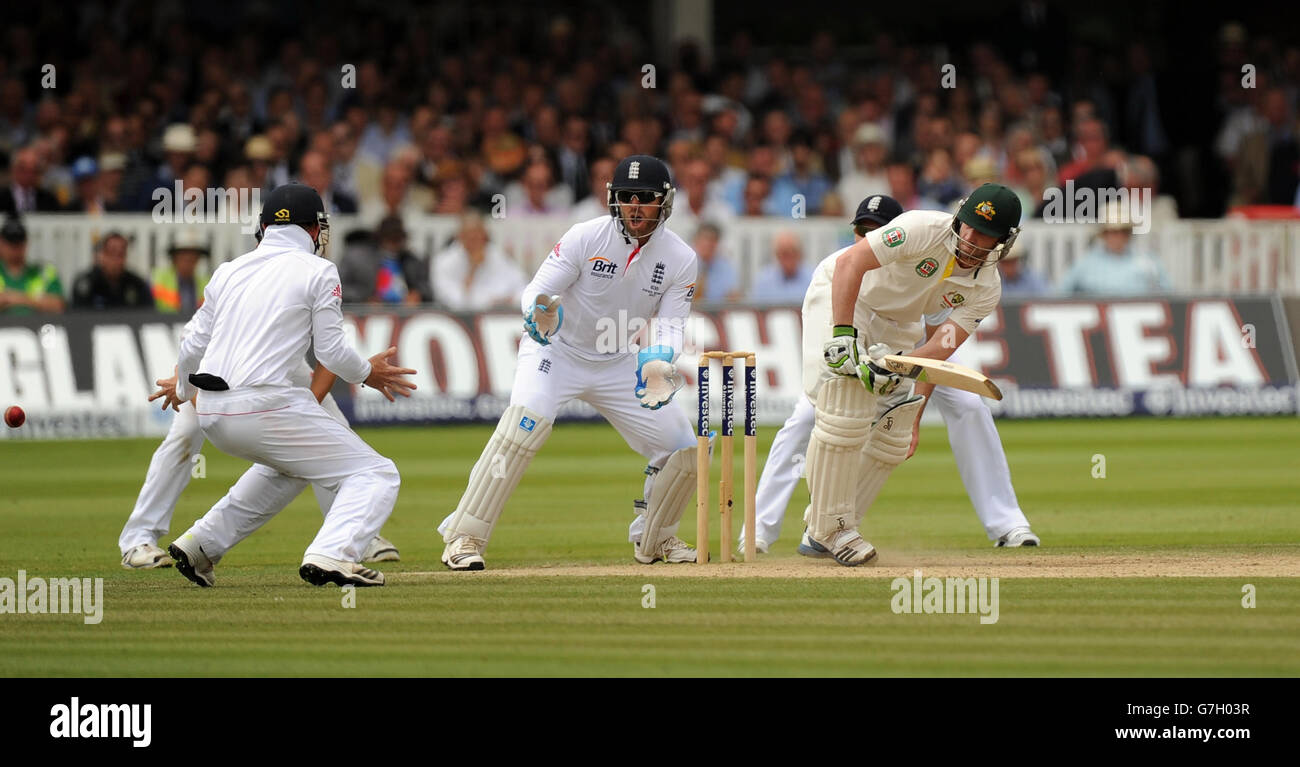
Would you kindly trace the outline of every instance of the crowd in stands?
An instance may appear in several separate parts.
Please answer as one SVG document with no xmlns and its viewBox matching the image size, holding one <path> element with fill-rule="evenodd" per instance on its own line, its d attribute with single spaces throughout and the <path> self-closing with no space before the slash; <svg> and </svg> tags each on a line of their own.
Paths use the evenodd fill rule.
<svg viewBox="0 0 1300 767">
<path fill-rule="evenodd" d="M 1141 43 L 1128 44 L 1117 91 L 1080 76 L 1078 60 L 1064 72 L 1021 70 L 988 43 L 952 50 L 957 74 L 947 83 L 934 48 L 875 37 L 869 62 L 851 62 L 833 31 L 820 32 L 785 56 L 758 50 L 748 32 L 725 32 L 708 58 L 689 41 L 647 75 L 648 41 L 613 12 L 512 21 L 434 41 L 417 22 L 401 28 L 376 20 L 353 28 L 307 17 L 285 37 L 242 23 L 227 38 L 176 17 L 143 18 L 128 4 L 100 6 L 63 34 L 77 42 L 57 55 L 58 86 L 42 89 L 41 36 L 53 34 L 50 21 L 10 24 L 0 56 L 0 212 L 12 215 L 0 240 L 3 311 L 54 311 L 62 308 L 144 306 L 191 312 L 209 270 L 201 244 L 182 247 L 149 279 L 124 270 L 127 237 L 107 235 L 96 244 L 93 266 L 83 274 L 62 276 L 24 261 L 23 215 L 59 211 L 89 214 L 156 210 L 159 189 L 269 189 L 293 179 L 317 188 L 332 215 L 355 214 L 372 235 L 335 249 L 348 301 L 433 304 L 470 311 L 513 305 L 527 277 L 492 240 L 484 216 L 558 216 L 575 221 L 607 214 L 603 188 L 618 158 L 638 152 L 666 158 L 678 189 L 671 227 L 695 246 L 703 264 L 699 301 L 757 300 L 798 303 L 811 266 L 824 254 L 803 253 L 795 236 L 774 237 L 769 265 L 743 285 L 728 253 L 728 233 L 749 218 L 846 217 L 866 195 L 891 194 L 908 209 L 949 209 L 976 185 L 992 179 L 1018 192 L 1027 218 L 1044 216 L 1046 191 L 1064 186 L 1150 190 L 1156 201 L 1155 222 L 1178 217 L 1178 204 L 1160 185 L 1175 156 L 1151 52 Z M 1232 183 L 1232 202 L 1299 206 L 1296 102 L 1300 86 L 1300 51 L 1227 25 L 1216 52 L 1225 72 L 1214 113 L 1224 115 L 1214 149 Z M 1131 233 L 1112 228 L 1059 286 L 1029 282 L 1038 293 L 1119 290 L 1120 280 L 1090 280 L 1087 273 L 1128 257 L 1153 291 L 1169 284 Z M 460 216 L 458 236 L 437 252 L 412 253 L 405 236 L 413 219 L 430 214 Z M 1247 57 L 1261 65 L 1256 88 L 1241 88 L 1232 68 Z"/>
</svg>

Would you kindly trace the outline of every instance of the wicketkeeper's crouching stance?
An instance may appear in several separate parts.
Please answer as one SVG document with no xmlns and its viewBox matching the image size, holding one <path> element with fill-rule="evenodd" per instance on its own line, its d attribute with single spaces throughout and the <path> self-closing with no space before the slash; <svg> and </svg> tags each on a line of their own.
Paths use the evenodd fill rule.
<svg viewBox="0 0 1300 767">
<path fill-rule="evenodd" d="M 483 570 L 483 552 L 506 503 L 530 463 L 550 435 L 557 410 L 575 398 L 593 405 L 648 463 L 643 498 L 633 503 L 637 515 L 629 531 L 637 562 L 694 562 L 695 550 L 676 536 L 679 521 L 695 489 L 695 438 L 686 414 L 676 407 L 663 407 L 683 385 L 674 363 L 681 349 L 696 276 L 696 254 L 681 238 L 663 225 L 671 213 L 674 193 L 666 165 L 652 156 L 632 155 L 620 162 L 607 189 L 608 215 L 574 225 L 556 245 L 521 296 L 527 337 L 522 339 L 509 406 L 473 469 L 457 508 L 438 528 L 447 543 L 441 561 L 453 570 Z M 645 324 L 651 337 L 639 354 L 629 350 L 630 338 Z"/>
<path fill-rule="evenodd" d="M 857 566 L 875 559 L 876 549 L 857 530 L 893 470 L 905 460 L 926 397 L 913 394 L 912 383 L 876 363 L 887 354 L 900 353 L 945 360 L 996 307 L 1002 290 L 996 263 L 1009 250 L 1017 235 L 1021 212 L 1018 196 L 1002 185 L 984 184 L 963 200 L 955 216 L 944 212 L 911 210 L 820 264 L 808 289 L 803 308 L 803 378 L 806 392 L 817 408 L 805 466 L 812 500 L 804 518 L 808 525 L 798 550 L 806 556 L 833 558 L 843 566 Z M 910 352 L 924 337 L 922 317 L 945 309 L 952 311 L 927 342 Z"/>
</svg>

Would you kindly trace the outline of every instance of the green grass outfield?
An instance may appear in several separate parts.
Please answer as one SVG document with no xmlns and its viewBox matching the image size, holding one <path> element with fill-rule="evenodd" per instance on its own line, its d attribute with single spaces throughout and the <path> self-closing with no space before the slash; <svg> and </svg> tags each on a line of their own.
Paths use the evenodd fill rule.
<svg viewBox="0 0 1300 767">
<path fill-rule="evenodd" d="M 1042 550 L 994 550 L 969 506 L 942 428 L 925 428 L 919 453 L 895 472 L 863 529 L 881 553 L 879 566 L 847 569 L 795 555 L 806 490 L 797 491 L 782 539 L 757 565 L 634 566 L 625 538 L 644 463 L 604 424 L 561 424 L 524 478 L 493 538 L 486 573 L 447 573 L 437 561 L 442 545 L 433 528 L 454 505 L 490 429 L 482 426 L 365 430 L 362 436 L 399 464 L 404 486 L 385 533 L 401 547 L 403 562 L 383 564 L 389 586 L 355 592 L 355 608 L 343 608 L 340 589 L 310 587 L 297 578 L 297 565 L 321 518 L 309 491 L 221 563 L 214 589 L 195 588 L 172 569 L 128 573 L 120 567 L 116 539 L 144 475 L 155 440 L 0 444 L 0 577 L 104 577 L 103 623 L 85 626 L 79 616 L 0 614 L 0 676 L 352 675 L 1298 675 L 1300 656 L 1300 421 L 1291 419 L 1148 420 L 999 423 L 1020 501 L 1044 542 Z M 999 620 L 982 626 L 977 615 L 893 614 L 891 579 L 919 567 L 927 574 L 999 577 Z M 207 476 L 191 482 L 171 526 L 175 536 L 223 494 L 245 466 L 207 446 Z M 1242 607 L 1244 585 L 1254 585 L 1256 608 Z M 646 584 L 654 586 L 655 609 L 642 607 Z M 682 522 L 683 538 L 694 538 L 694 512 Z M 775 429 L 760 430 L 760 462 Z M 1105 458 L 1105 478 L 1093 478 L 1096 454 Z"/>
</svg>

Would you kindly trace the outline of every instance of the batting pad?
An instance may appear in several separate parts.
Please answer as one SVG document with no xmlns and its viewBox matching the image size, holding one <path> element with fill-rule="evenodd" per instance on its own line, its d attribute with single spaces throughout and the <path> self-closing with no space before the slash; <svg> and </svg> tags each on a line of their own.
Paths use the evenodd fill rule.
<svg viewBox="0 0 1300 767">
<path fill-rule="evenodd" d="M 696 461 L 696 446 L 680 449 L 672 453 L 653 477 L 652 484 L 647 493 L 648 497 L 644 526 L 641 536 L 640 550 L 648 552 L 653 551 L 665 540 L 675 534 L 686 506 L 696 491 L 697 470 Z"/>
<path fill-rule="evenodd" d="M 927 399 L 922 395 L 918 395 L 884 411 L 871 428 L 870 435 L 862 451 L 862 461 L 856 494 L 857 500 L 855 527 L 859 525 L 893 470 L 906 459 L 914 429 L 916 415 Z"/>
<path fill-rule="evenodd" d="M 449 543 L 458 536 L 467 535 L 487 541 L 504 506 L 530 463 L 551 433 L 553 422 L 520 405 L 511 405 L 505 412 L 480 457 L 473 467 L 467 487 L 446 529 L 443 540 Z"/>
<path fill-rule="evenodd" d="M 858 378 L 837 377 L 824 383 L 819 390 L 816 403 L 815 423 L 811 434 L 805 467 L 812 501 L 807 516 L 810 534 L 817 540 L 824 541 L 841 530 L 849 529 L 855 518 L 855 491 L 857 487 L 863 446 L 869 435 L 871 413 L 876 400 L 864 387 Z"/>
</svg>

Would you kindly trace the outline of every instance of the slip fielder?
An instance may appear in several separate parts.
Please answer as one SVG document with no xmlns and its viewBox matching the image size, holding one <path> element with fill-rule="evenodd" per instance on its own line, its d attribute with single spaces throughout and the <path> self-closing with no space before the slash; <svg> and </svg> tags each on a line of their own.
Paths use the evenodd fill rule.
<svg viewBox="0 0 1300 767">
<path fill-rule="evenodd" d="M 179 498 L 192 479 L 192 458 L 200 453 L 204 439 L 193 402 L 187 402 L 175 413 L 171 427 L 153 455 L 134 507 L 119 537 L 122 564 L 125 569 L 148 569 L 169 567 L 175 562 L 156 542 L 167 533 Z M 262 507 L 264 513 L 278 513 L 298 492 L 290 496 L 277 508 L 270 507 L 271 495 L 260 480 L 267 476 L 265 467 L 253 466 L 218 504 L 240 503 Z M 328 389 L 335 377 L 320 366 L 314 375 L 304 359 L 289 372 L 292 385 L 310 388 L 320 405 L 333 419 L 346 426 L 347 421 Z M 362 562 L 401 561 L 397 548 L 381 535 L 375 535 L 363 554 Z M 312 484 L 321 513 L 326 513 L 333 501 L 333 494 L 318 484 Z M 174 378 L 157 381 L 161 389 L 149 398 L 151 402 L 163 396 L 176 385 Z"/>
<path fill-rule="evenodd" d="M 634 502 L 635 517 L 629 532 L 636 562 L 694 563 L 696 550 L 676 536 L 677 527 L 696 486 L 695 436 L 684 411 L 667 405 L 684 383 L 673 364 L 682 347 L 696 276 L 695 251 L 663 224 L 671 214 L 675 192 L 665 163 L 648 155 L 632 155 L 621 160 L 606 191 L 608 215 L 573 225 L 556 245 L 521 296 L 526 336 L 521 341 L 510 403 L 474 467 L 456 510 L 438 526 L 446 545 L 441 561 L 452 570 L 483 570 L 483 553 L 505 505 L 528 466 L 548 438 L 558 409 L 575 398 L 590 403 L 647 462 L 642 498 Z M 644 326 L 648 333 L 647 347 L 635 353 L 629 343 Z"/>
<path fill-rule="evenodd" d="M 219 503 L 169 546 L 168 551 L 182 575 L 201 586 L 214 585 L 214 567 L 224 554 L 265 523 L 309 483 L 318 484 L 334 495 L 320 530 L 304 554 L 298 575 L 313 585 L 383 586 L 384 574 L 358 564 L 363 553 L 393 510 L 401 482 L 396 467 L 323 409 L 311 391 L 294 383 L 293 374 L 311 344 L 323 367 L 347 381 L 373 386 L 391 400 L 393 392 L 407 396 L 414 385 L 402 376 L 415 372 L 387 363 L 395 348 L 365 360 L 346 344 L 342 323 L 340 282 L 335 264 L 320 256 L 328 240 L 328 220 L 320 195 L 301 183 L 289 183 L 268 194 L 260 217 L 259 244 L 254 250 L 218 267 L 206 288 L 204 300 L 181 343 L 175 388 L 164 392 L 166 406 L 177 408 L 201 388 L 195 407 L 203 435 L 218 449 L 257 464 L 240 482 L 253 477 L 269 500 L 265 503 Z M 226 498 L 237 497 L 238 483 Z"/>
<path fill-rule="evenodd" d="M 797 551 L 805 556 L 830 558 L 847 567 L 872 561 L 878 552 L 860 535 L 859 526 L 893 469 L 908 457 L 927 396 L 913 392 L 913 383 L 876 364 L 885 355 L 915 348 L 910 355 L 946 360 L 969 336 L 979 322 L 996 308 L 1002 290 L 996 264 L 1011 247 L 1019 232 L 1021 206 L 1016 194 L 1000 184 L 983 184 L 962 201 L 956 214 L 920 210 L 907 212 L 818 266 L 803 305 L 803 377 L 805 392 L 816 406 L 806 465 L 811 501 L 805 515 L 807 527 Z M 924 340 L 923 315 L 948 312 L 929 340 Z"/>
<path fill-rule="evenodd" d="M 1011 481 L 1010 470 L 990 411 L 979 395 L 953 388 L 917 382 L 914 391 L 936 402 L 942 414 L 957 467 L 973 506 L 990 540 L 1000 547 L 1036 546 L 1040 544 L 1020 507 Z M 779 538 L 787 506 L 801 475 L 814 421 L 814 404 L 806 397 L 799 397 L 794 410 L 773 440 L 757 490 L 756 537 L 758 552 L 763 553 Z M 853 222 L 855 243 L 862 240 L 868 233 L 888 224 L 904 211 L 897 201 L 886 195 L 874 195 L 861 201 Z M 947 309 L 923 316 L 928 340 L 953 310 Z M 909 457 L 914 450 L 920 429 L 914 429 Z M 948 360 L 960 364 L 960 350 L 955 350 Z M 829 255 L 827 261 L 837 259 L 844 249 Z"/>
</svg>

